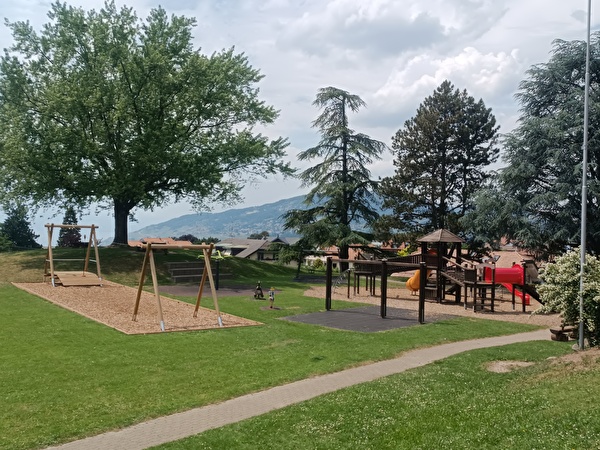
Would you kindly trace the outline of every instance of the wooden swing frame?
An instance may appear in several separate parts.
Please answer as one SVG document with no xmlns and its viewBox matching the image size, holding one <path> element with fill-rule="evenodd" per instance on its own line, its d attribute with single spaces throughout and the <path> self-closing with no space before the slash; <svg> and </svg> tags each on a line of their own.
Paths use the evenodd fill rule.
<svg viewBox="0 0 600 450">
<path fill-rule="evenodd" d="M 210 258 L 214 248 L 214 244 L 209 245 L 205 244 L 180 245 L 174 244 L 160 244 L 144 243 L 143 245 L 146 249 L 141 272 L 134 310 L 132 320 L 136 322 L 141 297 L 148 267 L 150 266 L 155 299 L 157 300 L 158 315 L 161 331 L 165 331 L 164 320 L 160 295 L 153 249 L 167 250 L 176 249 L 201 250 L 204 258 L 204 268 L 197 296 L 193 317 L 197 317 L 201 299 L 207 277 L 210 285 L 215 310 L 217 314 L 218 322 L 219 327 L 223 327 L 214 280 L 212 273 Z"/>
<path fill-rule="evenodd" d="M 44 269 L 44 282 L 49 276 L 53 287 L 56 287 L 57 278 L 63 286 L 102 286 L 102 280 L 96 232 L 98 226 L 94 225 L 62 224 L 55 224 L 46 224 L 48 239 L 48 246 Z M 84 260 L 72 258 L 68 259 L 55 259 L 53 255 L 52 246 L 53 233 L 55 228 L 66 229 L 90 229 L 90 234 Z M 82 271 L 55 271 L 55 261 L 83 261 L 84 263 Z M 96 265 L 96 274 L 88 272 L 89 262 L 94 262 Z M 90 259 L 92 246 L 94 248 L 95 256 L 95 260 Z"/>
</svg>

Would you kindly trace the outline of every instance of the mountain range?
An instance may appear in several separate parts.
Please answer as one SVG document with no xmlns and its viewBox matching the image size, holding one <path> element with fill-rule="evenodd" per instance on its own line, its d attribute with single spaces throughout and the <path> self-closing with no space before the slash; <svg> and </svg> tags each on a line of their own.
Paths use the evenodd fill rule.
<svg viewBox="0 0 600 450">
<path fill-rule="evenodd" d="M 216 213 L 205 212 L 185 215 L 157 224 L 145 227 L 138 230 L 129 232 L 129 239 L 140 239 L 146 237 L 177 237 L 190 234 L 200 239 L 214 237 L 222 240 L 228 238 L 245 238 L 254 233 L 268 232 L 271 237 L 297 237 L 293 231 L 284 229 L 282 215 L 291 209 L 305 209 L 307 205 L 303 204 L 304 196 L 298 196 L 272 203 L 256 206 L 237 209 L 232 209 Z"/>
</svg>

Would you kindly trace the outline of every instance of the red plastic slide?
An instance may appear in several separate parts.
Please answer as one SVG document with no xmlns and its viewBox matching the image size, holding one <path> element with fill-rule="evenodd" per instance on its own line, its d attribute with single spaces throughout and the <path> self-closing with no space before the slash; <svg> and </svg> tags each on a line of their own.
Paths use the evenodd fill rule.
<svg viewBox="0 0 600 450">
<path fill-rule="evenodd" d="M 518 264 L 514 264 L 511 268 L 495 268 L 495 282 L 502 285 L 512 293 L 514 284 L 520 285 L 524 285 L 524 276 L 523 267 Z M 530 305 L 530 296 L 517 288 L 514 293 L 523 300 L 526 305 Z M 492 281 L 491 270 L 487 270 L 486 269 L 485 274 L 486 281 Z"/>
</svg>

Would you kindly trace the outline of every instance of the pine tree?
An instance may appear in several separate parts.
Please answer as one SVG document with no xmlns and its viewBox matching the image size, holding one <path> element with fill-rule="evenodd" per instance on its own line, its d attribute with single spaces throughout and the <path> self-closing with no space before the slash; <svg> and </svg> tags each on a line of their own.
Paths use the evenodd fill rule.
<svg viewBox="0 0 600 450">
<path fill-rule="evenodd" d="M 61 228 L 59 234 L 57 243 L 58 247 L 77 247 L 81 246 L 81 228 Z M 63 220 L 63 224 L 68 225 L 75 225 L 78 223 L 77 219 L 77 215 L 73 207 L 68 207 L 65 213 Z"/>
<path fill-rule="evenodd" d="M 381 219 L 379 228 L 394 229 L 407 234 L 420 234 L 446 227 L 455 233 L 461 231 L 458 221 L 471 207 L 473 194 L 489 176 L 485 170 L 486 166 L 496 161 L 499 151 L 496 146 L 498 129 L 494 116 L 481 100 L 477 101 L 464 90 L 459 92 L 449 81 L 444 81 L 418 108 L 416 116 L 406 121 L 403 128 L 399 130 L 393 138 L 395 174 L 382 180 L 380 191 L 384 199 L 384 207 L 392 210 L 393 214 Z"/>
<path fill-rule="evenodd" d="M 5 220 L 0 226 L 0 232 L 12 245 L 16 249 L 21 249 L 38 248 L 42 246 L 35 241 L 39 236 L 34 233 L 27 218 L 27 210 L 24 205 L 18 205 L 7 208 L 7 216 Z"/>
</svg>

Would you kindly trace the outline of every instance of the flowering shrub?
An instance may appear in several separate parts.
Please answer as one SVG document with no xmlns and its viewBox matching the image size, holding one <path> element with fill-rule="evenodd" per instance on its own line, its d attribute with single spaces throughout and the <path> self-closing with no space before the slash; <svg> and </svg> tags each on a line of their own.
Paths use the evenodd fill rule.
<svg viewBox="0 0 600 450">
<path fill-rule="evenodd" d="M 556 259 L 555 263 L 549 264 L 541 277 L 544 283 L 537 289 L 544 303 L 539 312 L 560 312 L 566 324 L 578 325 L 580 312 L 580 251 L 575 249 Z M 585 262 L 583 300 L 583 311 L 584 333 L 592 347 L 600 344 L 600 261 L 591 255 L 586 255 Z"/>
</svg>

